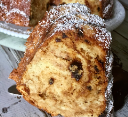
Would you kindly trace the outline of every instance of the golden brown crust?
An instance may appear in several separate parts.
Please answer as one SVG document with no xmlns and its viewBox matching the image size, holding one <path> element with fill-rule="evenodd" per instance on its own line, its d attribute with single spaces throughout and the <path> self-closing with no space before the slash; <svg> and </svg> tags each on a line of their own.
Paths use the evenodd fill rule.
<svg viewBox="0 0 128 117">
<path fill-rule="evenodd" d="M 17 88 L 21 93 L 26 100 L 33 105 L 48 112 L 54 116 L 58 114 L 61 114 L 66 117 L 72 117 L 76 116 L 81 117 L 90 117 L 92 116 L 97 117 L 105 110 L 106 106 L 105 90 L 108 84 L 108 80 L 105 73 L 106 71 L 106 59 L 110 44 L 111 40 L 111 36 L 109 32 L 104 28 L 104 24 L 102 19 L 94 15 L 90 15 L 88 8 L 83 5 L 78 4 L 71 4 L 55 7 L 48 12 L 45 17 L 35 28 L 28 39 L 26 45 L 26 50 L 25 54 L 23 58 L 19 64 L 19 67 L 12 72 L 9 77 L 14 80 L 15 80 L 17 84 Z"/>
<path fill-rule="evenodd" d="M 8 6 L 9 6 L 5 1 L 1 0 L 0 2 L 1 6 L 2 4 L 3 6 L 4 7 L 0 6 L 0 20 L 3 21 L 6 19 L 6 14 L 8 11 Z"/>
<path fill-rule="evenodd" d="M 26 51 L 24 55 L 23 60 L 22 58 L 20 64 L 19 62 L 19 67 L 17 69 L 13 70 L 9 77 L 12 79 L 14 79 L 18 84 L 19 82 L 19 77 L 20 79 L 22 75 L 26 68 L 26 64 L 27 66 L 33 58 L 39 46 L 43 41 L 43 39 L 46 35 L 46 32 L 48 28 L 47 26 L 42 28 L 41 29 L 41 25 L 40 27 L 39 25 L 35 27 L 32 34 L 30 34 L 29 38 L 27 40 L 26 45 L 25 43 L 26 47 Z M 38 30 L 41 32 L 36 31 Z"/>
<path fill-rule="evenodd" d="M 18 13 L 13 13 L 15 12 L 11 13 L 7 16 L 9 18 L 6 18 L 6 22 L 9 23 L 10 23 L 21 26 L 28 26 L 29 24 L 29 17 L 24 16 Z"/>
<path fill-rule="evenodd" d="M 15 24 L 21 26 L 28 26 L 29 24 L 30 8 L 30 2 L 23 0 L 15 1 L 17 0 L 10 0 L 12 1 L 8 0 L 1 0 L 1 4 L 0 7 L 2 10 L 2 14 L 4 14 L 4 17 L 3 15 L 1 16 L 0 14 L 1 19 L 0 17 L 1 21 L 7 21 L 9 23 Z"/>
</svg>

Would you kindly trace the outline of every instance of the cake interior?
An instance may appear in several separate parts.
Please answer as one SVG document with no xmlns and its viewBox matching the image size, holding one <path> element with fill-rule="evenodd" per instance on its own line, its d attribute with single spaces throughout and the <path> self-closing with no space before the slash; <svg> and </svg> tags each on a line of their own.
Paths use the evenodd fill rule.
<svg viewBox="0 0 128 117">
<path fill-rule="evenodd" d="M 49 0 L 44 0 L 46 1 L 42 0 L 32 0 L 31 2 L 30 15 L 30 24 L 28 25 L 33 26 L 35 26 L 38 22 L 38 21 L 42 20 L 43 17 L 47 9 L 47 4 Z"/>
</svg>

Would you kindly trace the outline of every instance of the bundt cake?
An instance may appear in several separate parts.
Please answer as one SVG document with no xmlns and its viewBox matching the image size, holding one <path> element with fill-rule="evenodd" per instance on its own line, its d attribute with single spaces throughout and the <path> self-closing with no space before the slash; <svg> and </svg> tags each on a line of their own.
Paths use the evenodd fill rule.
<svg viewBox="0 0 128 117">
<path fill-rule="evenodd" d="M 15 25 L 24 26 L 32 26 L 30 27 L 37 25 L 38 21 L 42 19 L 46 11 L 47 3 L 50 1 L 48 0 L 0 0 L 0 21 L 6 21 L 8 23 L 17 24 Z"/>
<path fill-rule="evenodd" d="M 9 77 L 16 81 L 18 91 L 23 95 L 24 99 L 33 105 L 39 108 L 44 110 L 49 113 L 53 116 L 60 114 L 66 117 L 98 117 L 104 114 L 105 116 L 109 117 L 110 113 L 112 110 L 113 104 L 110 98 L 111 95 L 112 79 L 110 78 L 112 57 L 110 57 L 110 52 L 111 34 L 106 30 L 103 19 L 96 15 L 90 14 L 90 10 L 84 5 L 77 3 L 71 3 L 53 7 L 45 16 L 43 20 L 36 26 L 30 36 L 27 40 L 26 47 L 26 51 L 23 58 L 19 64 L 18 68 L 13 70 Z"/>
<path fill-rule="evenodd" d="M 68 3 L 74 3 L 78 2 L 82 4 L 86 5 L 90 8 L 91 12 L 92 13 L 98 15 L 103 18 L 110 18 L 112 16 L 113 10 L 113 0 L 17 0 L 1 0 L 0 3 L 0 21 L 6 21 L 8 23 L 17 24 L 15 25 L 24 26 L 28 26 L 32 27 L 36 25 L 38 22 L 38 21 L 42 20 L 43 17 L 46 11 L 54 5 L 58 5 Z"/>
</svg>

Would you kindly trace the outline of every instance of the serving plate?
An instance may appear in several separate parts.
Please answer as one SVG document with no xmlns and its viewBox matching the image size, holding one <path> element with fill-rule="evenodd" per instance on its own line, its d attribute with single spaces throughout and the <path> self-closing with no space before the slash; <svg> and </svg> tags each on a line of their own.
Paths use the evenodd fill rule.
<svg viewBox="0 0 128 117">
<path fill-rule="evenodd" d="M 9 35 L 22 38 L 27 39 L 30 33 L 31 33 L 30 29 L 32 28 L 28 27 L 25 27 L 17 26 L 13 24 L 4 22 L 5 21 L 0 21 L 0 32 L 2 32 Z"/>
<path fill-rule="evenodd" d="M 22 27 L 11 24 L 6 23 L 1 21 L 0 24 L 0 44 L 7 47 L 21 51 L 25 51 L 25 47 L 24 42 L 25 44 L 26 40 L 29 36 L 29 34 L 32 32 L 28 29 L 30 29 L 30 27 Z M 106 28 L 110 31 L 111 31 L 118 27 L 123 21 L 125 17 L 125 10 L 121 3 L 117 0 L 116 0 L 114 6 L 114 13 L 112 18 L 108 20 L 105 20 L 106 26 Z"/>
</svg>

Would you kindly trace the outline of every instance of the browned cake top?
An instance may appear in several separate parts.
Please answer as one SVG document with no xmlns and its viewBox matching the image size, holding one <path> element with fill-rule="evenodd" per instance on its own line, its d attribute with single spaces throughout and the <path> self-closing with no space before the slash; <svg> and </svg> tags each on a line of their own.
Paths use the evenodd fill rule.
<svg viewBox="0 0 128 117">
<path fill-rule="evenodd" d="M 115 1 L 111 0 L 51 0 L 50 3 L 51 1 L 51 5 L 67 4 L 72 3 L 77 3 L 77 2 L 81 4 L 83 4 L 90 8 L 92 14 L 98 15 L 99 16 L 105 19 L 107 19 L 111 17 L 112 17 L 113 11 L 113 5 L 114 3 L 113 2 Z"/>
<path fill-rule="evenodd" d="M 49 0 L 1 0 L 0 3 L 0 20 L 3 21 L 7 21 L 5 22 L 10 23 L 21 26 L 29 26 L 33 27 L 33 26 L 37 25 L 38 21 L 42 19 L 47 9 L 47 2 L 48 4 Z"/>
<path fill-rule="evenodd" d="M 28 26 L 29 24 L 30 8 L 30 1 L 28 0 L 17 0 L 19 1 L 15 0 L 7 0 L 9 1 L 5 0 L 1 0 L 0 3 L 0 20 L 5 21 L 12 23 L 17 23 L 15 22 L 21 23 L 16 25 L 19 25 L 24 26 Z M 17 20 L 19 21 L 13 21 L 14 19 Z"/>
</svg>

